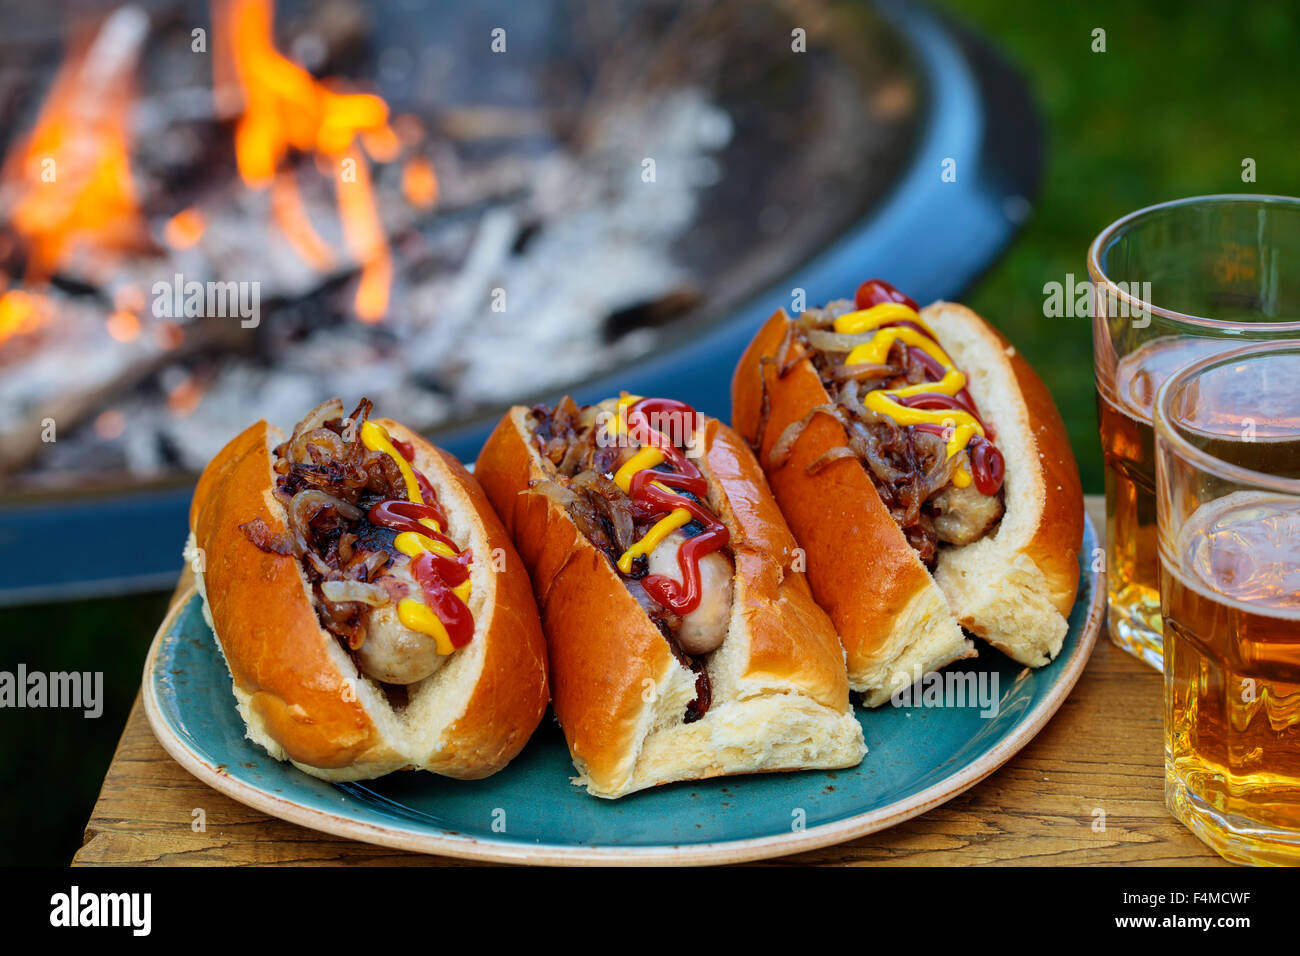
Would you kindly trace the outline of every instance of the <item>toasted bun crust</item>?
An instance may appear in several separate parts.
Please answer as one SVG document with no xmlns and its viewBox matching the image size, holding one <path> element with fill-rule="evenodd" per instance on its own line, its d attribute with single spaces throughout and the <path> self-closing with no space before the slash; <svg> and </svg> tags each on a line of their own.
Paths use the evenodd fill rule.
<svg viewBox="0 0 1300 956">
<path fill-rule="evenodd" d="M 1040 666 L 1058 651 L 1077 583 L 1077 555 L 1082 533 L 1082 494 L 1061 421 L 1041 381 L 989 326 L 968 310 L 937 304 L 924 312 L 946 349 L 971 377 L 970 389 L 996 432 L 1007 463 L 1007 514 L 995 535 L 966 548 L 944 549 L 936 577 L 931 576 L 883 505 L 865 469 L 855 459 L 842 459 L 810 476 L 805 467 L 829 449 L 849 443 L 844 427 L 828 416 L 816 415 L 801 435 L 784 467 L 766 469 L 775 496 L 808 556 L 808 575 L 818 602 L 827 609 L 846 648 L 850 683 L 872 707 L 924 674 L 974 652 L 959 623 L 1025 663 Z M 740 433 L 753 439 L 762 419 L 765 382 L 769 417 L 761 439 L 760 460 L 767 464 L 772 447 L 785 428 L 830 399 L 809 357 L 800 358 L 782 378 L 774 362 L 791 320 L 780 310 L 762 328 L 740 359 L 732 383 L 733 420 Z M 1014 595 L 995 597 L 1013 568 L 1021 572 Z M 1024 435 L 1007 447 L 1004 435 Z"/>
<path fill-rule="evenodd" d="M 842 650 L 830 620 L 814 600 L 804 573 L 794 570 L 798 546 L 783 517 L 753 453 L 734 430 L 714 418 L 707 425 L 706 454 L 702 469 L 721 493 L 711 497 L 710 506 L 731 532 L 730 546 L 739 566 L 739 578 L 746 583 L 747 606 L 742 611 L 749 635 L 748 677 L 787 682 L 829 709 L 841 708 L 847 699 L 848 685 Z"/>
<path fill-rule="evenodd" d="M 1059 653 L 1077 592 L 1084 517 L 1083 497 L 1079 475 L 1062 419 L 1045 385 L 1026 361 L 1002 335 L 967 306 L 937 301 L 922 313 L 960 367 L 968 372 L 972 396 L 997 432 L 997 442 L 1007 462 L 1006 488 L 1007 514 L 994 534 L 966 547 L 942 551 L 935 577 L 962 625 L 1023 664 L 1037 667 L 1048 663 Z"/>
<path fill-rule="evenodd" d="M 782 468 L 767 468 L 767 478 L 794 534 L 806 552 L 808 577 L 817 600 L 830 615 L 846 650 L 849 682 L 869 706 L 879 705 L 923 674 L 973 654 L 973 649 L 947 608 L 943 596 L 879 498 L 864 468 L 854 459 L 840 459 L 812 476 L 805 467 L 831 448 L 847 445 L 849 439 L 842 425 L 829 416 L 813 417 Z M 733 420 L 740 434 L 753 438 L 760 422 L 765 377 L 770 411 L 759 452 L 764 463 L 780 434 L 814 407 L 831 401 L 809 359 L 803 358 L 781 378 L 774 363 L 761 360 L 777 354 L 790 321 L 781 310 L 766 323 L 742 356 L 732 381 Z"/>
<path fill-rule="evenodd" d="M 274 533 L 288 533 L 284 510 L 271 494 L 267 424 L 263 421 L 251 426 L 225 447 L 201 474 L 191 506 L 190 523 L 197 546 L 202 549 L 201 573 L 206 604 L 236 687 L 249 696 L 248 713 L 296 761 L 329 769 L 390 758 L 388 748 L 359 699 L 349 693 L 350 684 L 331 659 L 296 558 L 262 552 L 239 529 L 260 515 Z"/>
<path fill-rule="evenodd" d="M 471 609 L 475 617 L 474 639 L 432 676 L 410 688 L 410 700 L 404 714 L 395 713 L 377 685 L 361 675 L 335 638 L 319 625 L 300 563 L 294 556 L 265 553 L 250 542 L 239 526 L 260 516 L 275 533 L 287 534 L 286 512 L 272 494 L 271 448 L 279 437 L 262 421 L 250 427 L 218 454 L 201 475 L 191 507 L 191 555 L 209 619 L 231 673 L 235 695 L 250 738 L 309 773 L 330 780 L 365 779 L 410 766 L 455 777 L 476 778 L 496 772 L 518 753 L 540 720 L 548 701 L 544 641 L 527 577 L 507 535 L 473 478 L 456 460 L 393 421 L 377 421 L 416 449 L 416 465 L 428 478 L 448 514 L 453 535 L 473 548 Z M 492 555 L 497 548 L 501 558 L 494 573 Z"/>
<path fill-rule="evenodd" d="M 474 471 L 509 529 L 532 576 L 548 642 L 555 709 L 583 784 L 596 796 L 614 797 L 665 782 L 744 772 L 856 765 L 864 753 L 860 728 L 849 709 L 842 653 L 828 619 L 813 600 L 803 576 L 790 566 L 796 546 L 749 450 L 732 430 L 713 419 L 705 427 L 705 455 L 697 461 L 710 484 L 709 505 L 729 530 L 736 567 L 732 619 L 727 639 L 708 661 L 714 703 L 704 718 L 688 725 L 681 718 L 694 695 L 694 674 L 677 662 L 668 644 L 633 597 L 607 557 L 581 533 L 561 504 L 528 488 L 548 473 L 528 436 L 527 410 L 517 406 L 502 419 L 481 452 Z"/>
</svg>

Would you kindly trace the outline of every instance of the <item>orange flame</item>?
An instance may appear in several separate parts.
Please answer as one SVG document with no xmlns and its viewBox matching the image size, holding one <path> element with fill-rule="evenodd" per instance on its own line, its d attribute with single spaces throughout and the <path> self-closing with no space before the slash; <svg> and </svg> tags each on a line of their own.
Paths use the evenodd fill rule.
<svg viewBox="0 0 1300 956">
<path fill-rule="evenodd" d="M 124 309 L 117 309 L 109 316 L 106 327 L 111 337 L 120 342 L 126 343 L 133 341 L 139 337 L 140 331 L 140 322 L 134 313 Z"/>
<path fill-rule="evenodd" d="M 354 162 L 352 175 L 339 178 L 337 192 L 341 218 L 349 248 L 354 256 L 365 263 L 357 290 L 355 305 L 358 316 L 365 322 L 379 322 L 387 310 L 392 268 L 389 248 L 374 204 L 368 169 L 363 157 L 354 148 L 346 158 Z"/>
<path fill-rule="evenodd" d="M 303 204 L 292 173 L 286 171 L 277 174 L 271 181 L 271 207 L 275 221 L 300 257 L 318 271 L 323 272 L 333 268 L 335 258 L 331 248 L 313 229 Z"/>
<path fill-rule="evenodd" d="M 193 375 L 189 375 L 173 387 L 167 395 L 167 405 L 172 414 L 177 417 L 184 417 L 192 413 L 202 400 L 206 390 L 202 385 Z"/>
<path fill-rule="evenodd" d="M 74 44 L 57 74 L 32 130 L 12 148 L 0 173 L 0 214 L 20 237 L 26 257 L 25 290 L 13 289 L 0 294 L 0 345 L 10 338 L 34 331 L 50 319 L 50 303 L 36 290 L 78 251 L 93 251 L 97 257 L 93 265 L 106 266 L 121 252 L 147 247 L 147 233 L 139 212 L 130 166 L 129 120 L 134 94 L 133 74 L 149 20 L 136 8 L 123 8 L 103 20 L 95 34 Z"/>
<path fill-rule="evenodd" d="M 22 335 L 35 330 L 48 321 L 48 311 L 44 298 L 19 289 L 12 289 L 0 295 L 0 343 L 13 336 Z"/>
<path fill-rule="evenodd" d="M 184 249 L 192 247 L 201 239 L 206 228 L 204 217 L 197 209 L 189 208 L 176 213 L 165 225 L 163 233 L 164 240 L 174 249 Z"/>
<path fill-rule="evenodd" d="M 23 239 L 28 259 L 28 280 L 47 279 L 78 246 L 109 253 L 143 247 L 146 234 L 138 209 L 130 170 L 129 114 L 134 92 L 132 76 L 148 24 L 140 11 L 126 7 L 107 18 L 91 42 L 81 44 L 61 66 L 33 129 L 8 157 L 3 173 L 4 197 L 0 204 L 12 226 Z"/>
<path fill-rule="evenodd" d="M 438 182 L 433 164 L 424 157 L 413 157 L 403 165 L 402 188 L 405 198 L 413 205 L 419 208 L 429 208 L 436 202 L 439 191 Z"/>
<path fill-rule="evenodd" d="M 271 188 L 274 219 L 300 256 L 320 272 L 333 263 L 331 251 L 312 226 L 304 210 L 295 178 L 282 167 L 295 151 L 335 159 L 336 187 L 347 248 L 363 263 L 354 306 L 364 321 L 378 321 L 387 309 L 391 259 L 374 200 L 367 162 L 354 145 L 359 139 L 367 154 L 381 162 L 395 157 L 401 144 L 388 124 L 388 106 L 376 95 L 336 92 L 275 50 L 273 36 L 273 3 L 269 0 L 219 0 L 215 7 L 218 32 L 215 85 L 219 103 L 233 82 L 242 100 L 242 111 L 235 128 L 235 148 L 239 172 L 245 184 L 254 189 Z"/>
</svg>

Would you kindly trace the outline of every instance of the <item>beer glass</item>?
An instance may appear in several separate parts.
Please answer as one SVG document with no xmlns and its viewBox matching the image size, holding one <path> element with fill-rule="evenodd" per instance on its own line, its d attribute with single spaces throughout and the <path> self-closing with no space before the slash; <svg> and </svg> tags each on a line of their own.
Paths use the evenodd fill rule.
<svg viewBox="0 0 1300 956">
<path fill-rule="evenodd" d="M 1154 418 L 1161 607 L 1164 632 L 1166 803 L 1174 814 L 1222 856 L 1238 862 L 1300 864 L 1300 341 L 1237 348 L 1196 362 L 1169 377 L 1157 393 Z"/>
<path fill-rule="evenodd" d="M 1151 406 L 1160 383 L 1186 363 L 1255 340 L 1300 339 L 1300 199 L 1251 195 L 1220 195 L 1185 199 L 1141 209 L 1108 226 L 1094 241 L 1088 254 L 1100 438 L 1104 457 L 1107 524 L 1108 629 L 1113 642 L 1158 669 L 1162 666 L 1163 649 L 1160 605 Z"/>
</svg>

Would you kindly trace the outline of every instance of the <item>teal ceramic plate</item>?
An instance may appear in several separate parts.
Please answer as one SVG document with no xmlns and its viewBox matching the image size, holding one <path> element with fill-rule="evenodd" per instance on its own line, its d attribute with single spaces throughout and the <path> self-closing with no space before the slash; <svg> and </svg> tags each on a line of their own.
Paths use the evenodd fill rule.
<svg viewBox="0 0 1300 956">
<path fill-rule="evenodd" d="M 595 799 L 570 783 L 572 769 L 560 730 L 549 715 L 520 756 L 499 774 L 481 781 L 457 781 L 422 772 L 400 772 L 363 784 L 327 784 L 274 760 L 245 737 L 230 688 L 230 679 L 196 594 L 178 602 L 160 629 L 145 665 L 144 698 L 148 718 L 163 747 L 191 773 L 225 795 L 272 815 L 331 834 L 409 850 L 484 860 L 567 864 L 718 863 L 757 859 L 817 848 L 883 829 L 933 808 L 982 780 L 1024 746 L 1045 724 L 1070 692 L 1090 655 L 1101 623 L 1105 588 L 1088 567 L 1098 539 L 1089 521 L 1083 542 L 1079 593 L 1061 655 L 1049 666 L 1031 671 L 981 644 L 979 657 L 957 669 L 973 672 L 987 691 L 996 686 L 996 715 L 982 718 L 980 707 L 887 706 L 858 714 L 870 752 L 856 769 L 740 776 L 668 785 L 613 801 Z"/>
</svg>

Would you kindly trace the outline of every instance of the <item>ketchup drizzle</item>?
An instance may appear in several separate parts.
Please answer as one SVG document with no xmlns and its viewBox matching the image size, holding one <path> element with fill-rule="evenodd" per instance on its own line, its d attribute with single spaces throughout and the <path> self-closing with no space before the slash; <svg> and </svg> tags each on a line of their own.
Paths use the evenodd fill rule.
<svg viewBox="0 0 1300 956">
<path fill-rule="evenodd" d="M 668 472 L 645 469 L 632 476 L 629 485 L 629 493 L 639 516 L 647 519 L 660 517 L 679 507 L 687 510 L 694 521 L 704 526 L 704 531 L 684 541 L 677 554 L 682 579 L 680 583 L 664 575 L 647 575 L 641 582 L 644 589 L 655 601 L 679 614 L 687 614 L 697 608 L 702 597 L 699 563 L 701 559 L 727 545 L 729 541 L 729 530 L 697 501 L 668 489 L 679 489 L 703 500 L 707 495 L 707 481 L 696 467 L 673 443 L 667 436 L 650 425 L 648 414 L 667 415 L 684 424 L 698 425 L 697 413 L 689 405 L 672 399 L 648 398 L 631 405 L 627 416 L 629 436 L 644 445 L 658 448 L 674 471 Z M 655 481 L 666 488 L 655 487 Z"/>
<path fill-rule="evenodd" d="M 472 560 L 472 550 L 461 552 L 448 536 L 421 523 L 420 519 L 432 519 L 441 527 L 446 527 L 446 516 L 427 480 L 419 470 L 412 468 L 425 501 L 421 503 L 392 498 L 378 503 L 369 508 L 368 517 L 372 524 L 398 532 L 414 532 L 444 544 L 457 553 L 455 558 L 426 551 L 411 559 L 412 574 L 421 589 L 426 603 L 444 625 L 453 648 L 466 646 L 473 637 L 474 621 L 468 606 L 451 589 L 469 579 L 468 565 Z M 399 452 L 410 461 L 414 451 L 408 443 L 392 441 Z"/>
<path fill-rule="evenodd" d="M 963 388 L 953 397 L 937 392 L 893 397 L 899 404 L 920 409 L 949 409 L 967 412 L 984 428 L 986 436 L 974 435 L 969 444 L 970 469 L 974 484 L 981 493 L 991 496 L 1002 486 L 1005 474 L 1005 461 L 999 449 L 992 443 L 997 434 L 985 424 L 974 400 L 967 388 Z M 860 311 L 885 302 L 901 303 L 918 312 L 918 304 L 891 284 L 881 279 L 869 279 L 859 286 L 855 295 L 855 305 Z M 944 378 L 945 371 L 941 364 L 922 349 L 908 345 L 907 354 L 922 366 L 935 382 Z M 910 427 L 946 438 L 948 429 L 943 425 L 922 423 Z M 915 323 L 907 320 L 901 320 L 880 326 L 910 326 L 933 340 L 933 338 Z"/>
<path fill-rule="evenodd" d="M 441 528 L 446 526 L 446 517 L 440 506 L 426 497 L 425 504 L 394 499 L 386 500 L 373 505 L 369 512 L 369 518 L 372 524 L 380 525 L 399 532 L 410 531 L 420 534 L 425 534 L 454 548 L 454 543 L 444 535 L 434 531 L 427 526 L 419 523 L 421 519 L 433 519 Z"/>
<path fill-rule="evenodd" d="M 927 393 L 920 393 L 908 396 L 893 396 L 893 401 L 908 407 L 929 410 L 947 409 L 964 411 L 976 419 L 987 432 L 987 427 L 980 416 L 978 411 L 969 399 L 969 395 L 963 390 L 953 397 L 939 392 Z"/>
<path fill-rule="evenodd" d="M 994 444 L 985 438 L 977 435 L 972 437 L 970 449 L 971 470 L 975 485 L 980 492 L 990 496 L 996 493 L 1003 483 L 1005 472 L 1005 462 L 1003 456 Z"/>
<path fill-rule="evenodd" d="M 878 304 L 886 302 L 895 302 L 903 304 L 916 311 L 920 311 L 918 304 L 910 297 L 903 293 L 890 283 L 880 279 L 869 279 L 862 283 L 858 288 L 855 295 L 855 305 L 858 310 L 864 310 Z"/>
<path fill-rule="evenodd" d="M 472 615 L 467 606 L 453 591 L 442 575 L 435 561 L 439 556 L 425 551 L 412 560 L 412 571 L 423 592 L 429 606 L 443 623 L 453 647 L 459 648 L 468 644 L 472 638 L 474 627 Z"/>
<path fill-rule="evenodd" d="M 909 356 L 921 364 L 932 377 L 934 381 L 940 381 L 944 377 L 945 371 L 941 364 L 922 349 L 910 345 L 906 346 Z M 934 393 L 947 400 L 955 399 L 962 404 L 962 409 L 967 411 L 980 421 L 983 427 L 982 418 L 974 401 L 967 388 L 963 387 L 955 396 L 947 396 L 940 393 Z M 894 400 L 904 404 L 909 404 L 902 398 L 895 396 Z M 888 323 L 894 325 L 899 323 Z"/>
<path fill-rule="evenodd" d="M 424 475 L 418 469 L 412 468 L 420 491 L 426 502 L 432 502 L 436 505 L 437 497 Z M 389 439 L 391 443 L 410 464 L 414 464 L 414 446 L 409 442 L 394 438 L 390 434 Z"/>
</svg>

